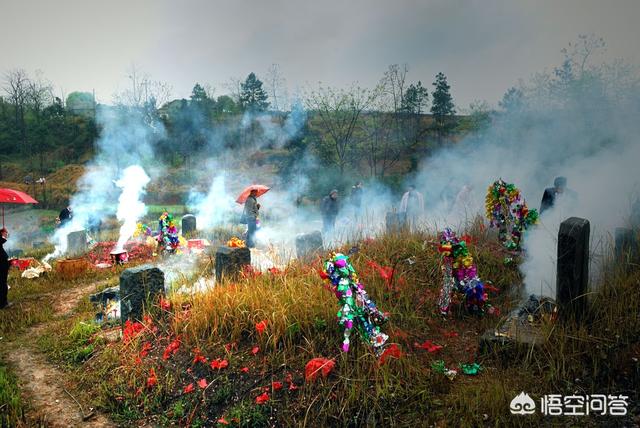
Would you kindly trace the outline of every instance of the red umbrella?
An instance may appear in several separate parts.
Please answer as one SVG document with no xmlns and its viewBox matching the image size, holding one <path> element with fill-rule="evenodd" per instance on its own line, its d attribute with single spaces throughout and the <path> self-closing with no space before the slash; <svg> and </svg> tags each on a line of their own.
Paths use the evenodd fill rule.
<svg viewBox="0 0 640 428">
<path fill-rule="evenodd" d="M 256 189 L 258 197 L 264 194 L 271 189 L 268 186 L 256 184 L 255 185 L 251 185 L 244 189 L 235 201 L 239 204 L 244 204 L 251 192 Z"/>
<path fill-rule="evenodd" d="M 0 188 L 0 204 L 2 204 L 2 223 L 4 228 L 5 223 L 5 219 L 4 204 L 37 204 L 38 202 L 33 198 L 27 194 L 23 192 L 11 189 L 5 188 Z"/>
</svg>

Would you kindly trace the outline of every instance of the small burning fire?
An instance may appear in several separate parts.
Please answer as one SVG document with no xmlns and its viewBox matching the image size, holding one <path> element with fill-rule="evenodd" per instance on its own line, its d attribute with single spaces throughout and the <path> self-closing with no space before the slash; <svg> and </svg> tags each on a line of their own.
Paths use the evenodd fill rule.
<svg viewBox="0 0 640 428">
<path fill-rule="evenodd" d="M 229 247 L 236 248 L 241 248 L 246 246 L 245 241 L 242 240 L 236 237 L 232 237 L 229 241 L 228 240 L 226 245 Z"/>
</svg>

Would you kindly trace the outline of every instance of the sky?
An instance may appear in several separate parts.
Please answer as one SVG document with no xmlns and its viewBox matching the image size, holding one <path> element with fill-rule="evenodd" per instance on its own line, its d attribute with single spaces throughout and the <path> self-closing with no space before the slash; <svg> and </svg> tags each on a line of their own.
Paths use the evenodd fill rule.
<svg viewBox="0 0 640 428">
<path fill-rule="evenodd" d="M 231 79 L 244 79 L 251 71 L 263 77 L 272 64 L 278 64 L 291 94 L 319 84 L 342 87 L 355 83 L 366 87 L 374 86 L 391 63 L 408 64 L 410 81 L 420 80 L 429 87 L 438 71 L 448 76 L 455 104 L 463 111 L 472 101 L 483 100 L 495 106 L 508 88 L 538 72 L 551 69 L 562 61 L 561 49 L 580 35 L 593 33 L 606 39 L 606 59 L 623 58 L 631 63 L 640 64 L 640 1 L 636 0 L 393 0 L 314 0 L 181 0 L 101 0 L 0 0 L 0 73 L 20 67 L 33 74 L 37 69 L 54 84 L 57 94 L 64 96 L 73 91 L 95 91 L 98 102 L 111 103 L 113 95 L 129 86 L 128 73 L 132 66 L 172 86 L 172 98 L 188 97 L 195 82 L 215 87 L 215 95 L 228 93 Z"/>
</svg>

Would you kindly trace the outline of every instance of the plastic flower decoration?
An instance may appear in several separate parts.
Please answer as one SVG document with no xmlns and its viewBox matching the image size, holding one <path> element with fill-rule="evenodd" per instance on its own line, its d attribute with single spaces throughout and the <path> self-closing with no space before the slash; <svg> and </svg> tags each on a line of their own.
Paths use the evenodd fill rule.
<svg viewBox="0 0 640 428">
<path fill-rule="evenodd" d="M 486 299 L 486 295 L 483 284 L 478 276 L 476 266 L 464 240 L 457 238 L 455 234 L 450 228 L 447 228 L 441 233 L 440 242 L 438 249 L 441 255 L 441 267 L 443 274 L 443 282 L 438 301 L 438 306 L 441 314 L 446 315 L 449 311 L 453 292 L 457 292 L 463 294 L 465 299 L 465 308 L 471 312 L 482 312 Z"/>
<path fill-rule="evenodd" d="M 324 277 L 331 283 L 331 287 L 339 301 L 340 308 L 337 314 L 338 323 L 344 328 L 343 341 L 341 348 L 343 352 L 349 352 L 351 331 L 355 328 L 365 343 L 372 347 L 376 355 L 380 355 L 387 340 L 388 336 L 380 331 L 380 326 L 387 322 L 387 317 L 379 310 L 374 302 L 370 299 L 358 277 L 357 273 L 349 261 L 348 256 L 340 253 L 333 253 L 329 259 L 324 262 Z"/>
<path fill-rule="evenodd" d="M 515 185 L 499 179 L 492 184 L 488 189 L 485 201 L 486 214 L 491 226 L 498 228 L 500 240 L 507 249 L 512 250 L 518 250 L 525 231 L 529 226 L 537 223 L 538 218 L 538 214 L 535 209 L 529 210 L 526 203 L 519 190 Z"/>
</svg>

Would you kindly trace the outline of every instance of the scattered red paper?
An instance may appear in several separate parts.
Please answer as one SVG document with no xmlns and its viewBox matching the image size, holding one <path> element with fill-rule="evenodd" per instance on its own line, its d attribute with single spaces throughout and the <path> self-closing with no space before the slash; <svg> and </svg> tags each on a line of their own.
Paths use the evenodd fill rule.
<svg viewBox="0 0 640 428">
<path fill-rule="evenodd" d="M 312 381 L 316 380 L 319 374 L 326 379 L 333 369 L 335 365 L 335 361 L 320 357 L 316 357 L 318 358 L 314 358 L 307 363 L 305 367 L 305 381 Z"/>
<path fill-rule="evenodd" d="M 217 420 L 217 423 L 225 425 L 229 425 L 229 422 L 223 417 L 222 417 Z"/>
<path fill-rule="evenodd" d="M 245 265 L 243 268 L 241 273 L 244 278 L 254 278 L 258 277 L 262 275 L 262 272 L 258 270 L 254 269 L 255 268 L 251 265 Z"/>
<path fill-rule="evenodd" d="M 181 343 L 179 338 L 175 338 L 166 348 L 163 354 L 163 360 L 167 360 L 168 359 L 173 355 L 177 353 L 179 349 Z"/>
<path fill-rule="evenodd" d="M 247 373 L 249 372 L 249 368 L 247 367 L 243 367 L 239 370 L 243 373 Z"/>
<path fill-rule="evenodd" d="M 191 383 L 190 384 L 186 386 L 183 390 L 183 391 L 185 394 L 190 393 L 194 391 L 194 385 L 195 384 Z"/>
<path fill-rule="evenodd" d="M 392 358 L 399 359 L 401 358 L 403 354 L 397 344 L 396 345 L 395 343 L 390 345 L 385 349 L 381 355 L 379 360 L 381 365 L 385 364 L 388 358 Z"/>
<path fill-rule="evenodd" d="M 251 351 L 252 354 L 255 355 L 260 351 L 260 348 L 256 346 L 257 347 L 253 347 Z"/>
<path fill-rule="evenodd" d="M 269 401 L 269 396 L 266 392 L 256 397 L 256 400 L 255 400 L 258 405 L 261 405 Z"/>
<path fill-rule="evenodd" d="M 171 310 L 171 302 L 161 297 L 159 303 L 160 306 L 162 310 L 169 311 Z"/>
<path fill-rule="evenodd" d="M 458 337 L 459 334 L 457 332 L 453 331 L 445 331 L 444 333 L 443 331 L 443 336 L 446 337 L 452 338 L 454 337 Z"/>
<path fill-rule="evenodd" d="M 193 352 L 195 356 L 194 357 L 193 364 L 200 362 L 204 364 L 208 363 L 207 362 L 207 359 L 201 353 L 200 349 L 198 348 L 194 348 L 192 352 Z"/>
<path fill-rule="evenodd" d="M 126 344 L 135 338 L 145 328 L 143 324 L 139 322 L 132 322 L 126 319 L 125 324 L 123 331 L 123 342 Z"/>
<path fill-rule="evenodd" d="M 272 388 L 274 391 L 278 391 L 282 389 L 283 387 L 283 383 L 278 381 L 273 381 L 272 384 Z"/>
<path fill-rule="evenodd" d="M 201 389 L 205 389 L 207 387 L 208 383 L 206 379 L 204 378 L 203 378 L 198 381 L 198 385 Z"/>
<path fill-rule="evenodd" d="M 143 345 L 143 346 L 140 353 L 140 357 L 143 358 L 147 356 L 152 348 L 152 346 L 150 342 L 145 342 Z"/>
<path fill-rule="evenodd" d="M 235 349 L 237 348 L 237 344 L 236 342 L 232 342 L 224 345 L 225 351 L 229 353 L 233 350 L 231 349 Z"/>
<path fill-rule="evenodd" d="M 300 388 L 293 383 L 290 383 L 288 388 L 290 391 L 294 391 Z"/>
<path fill-rule="evenodd" d="M 498 293 L 500 290 L 497 288 L 487 284 L 484 284 L 483 288 L 485 289 L 483 290 L 490 291 L 496 293 Z"/>
<path fill-rule="evenodd" d="M 321 279 L 325 280 L 329 278 L 329 276 L 324 270 L 320 269 L 316 270 L 321 278 Z"/>
<path fill-rule="evenodd" d="M 147 387 L 150 388 L 154 387 L 157 383 L 157 378 L 154 367 L 150 368 L 149 376 L 147 380 Z"/>
<path fill-rule="evenodd" d="M 257 331 L 260 335 L 263 334 L 263 333 L 266 328 L 267 324 L 267 320 L 263 320 L 257 323 L 256 323 L 255 327 Z"/>
<path fill-rule="evenodd" d="M 272 267 L 267 269 L 268 272 L 274 275 L 278 275 L 282 273 L 282 271 L 276 267 Z"/>
<path fill-rule="evenodd" d="M 414 343 L 414 347 L 425 350 L 430 353 L 434 353 L 439 351 L 443 349 L 443 346 L 434 344 L 429 340 L 427 340 L 422 344 Z"/>
<path fill-rule="evenodd" d="M 220 370 L 221 369 L 228 367 L 229 364 L 227 360 L 225 359 L 217 359 L 213 361 L 212 361 L 210 365 L 211 368 L 214 369 Z"/>
</svg>

